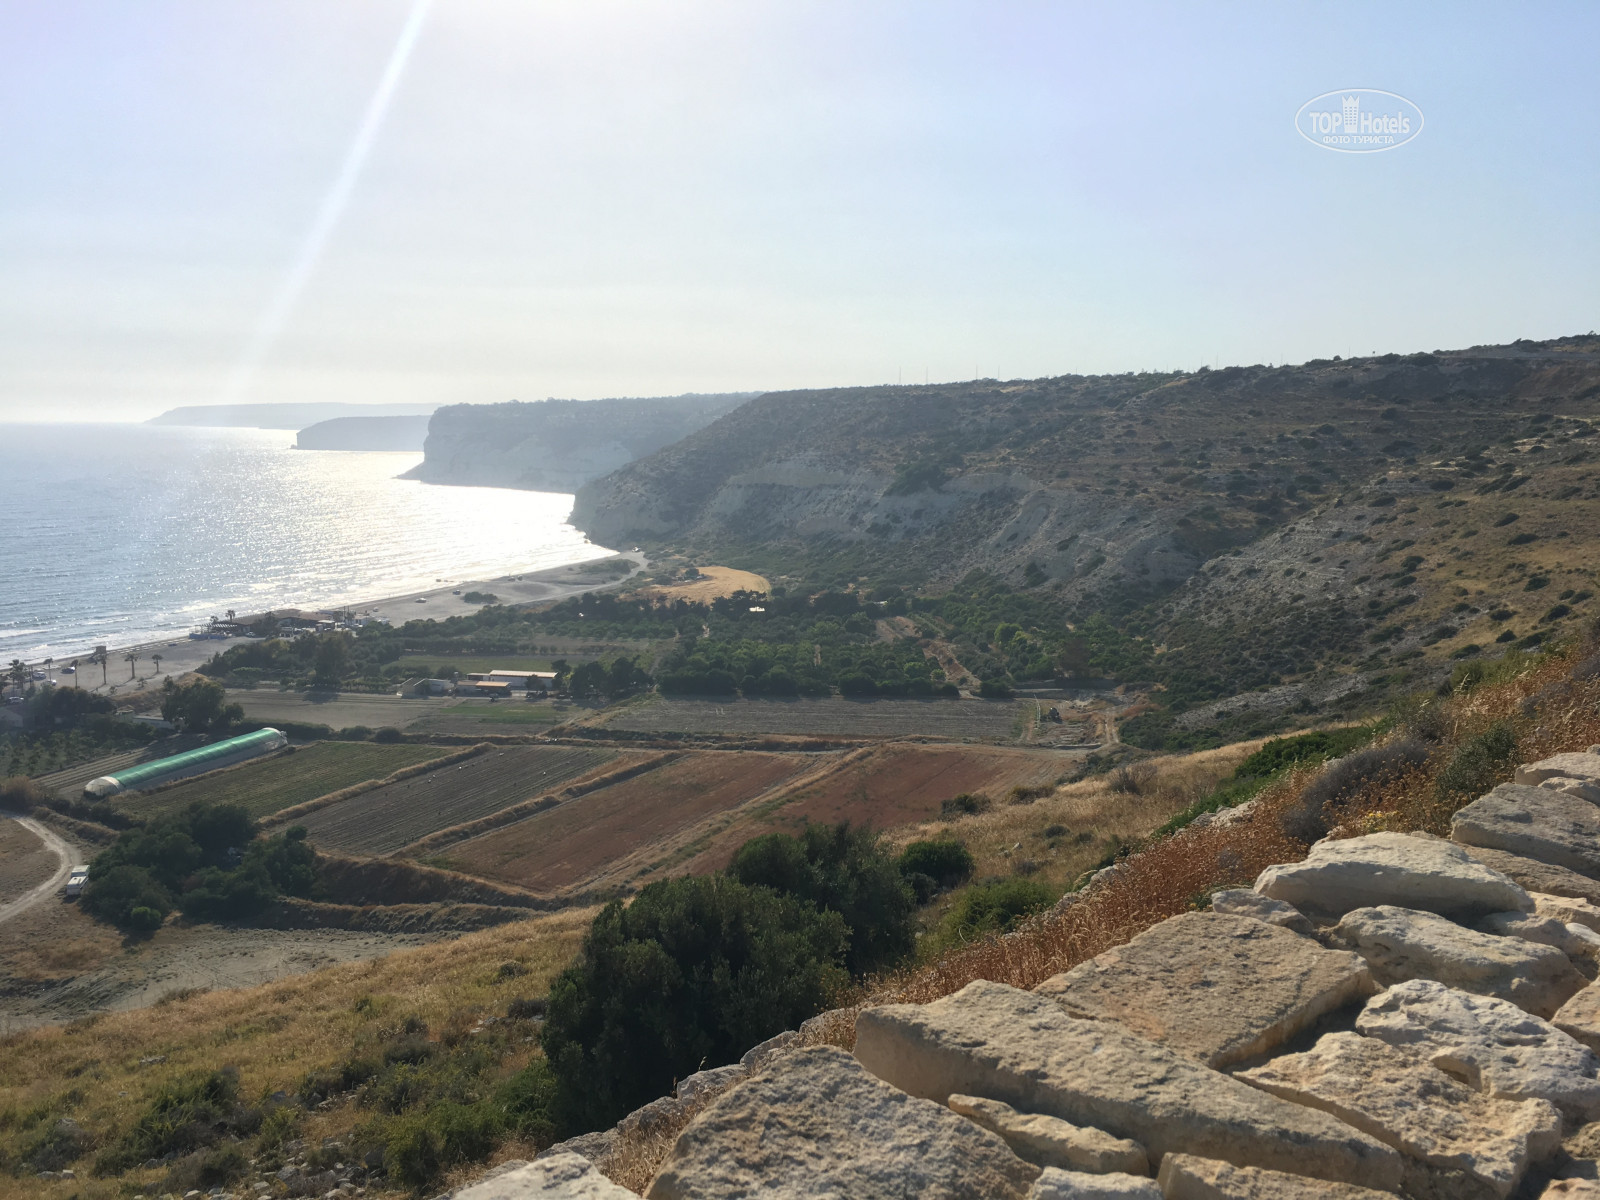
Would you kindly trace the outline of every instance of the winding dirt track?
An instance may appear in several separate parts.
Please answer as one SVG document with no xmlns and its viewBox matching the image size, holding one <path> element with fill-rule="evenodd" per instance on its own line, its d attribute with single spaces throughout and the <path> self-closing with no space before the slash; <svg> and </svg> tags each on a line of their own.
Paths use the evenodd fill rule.
<svg viewBox="0 0 1600 1200">
<path fill-rule="evenodd" d="M 64 885 L 73 863 L 74 851 L 62 838 L 36 820 L 24 817 L 13 817 L 18 823 L 40 838 L 46 847 L 57 855 L 58 865 L 56 872 L 47 880 L 27 892 L 20 897 L 0 905 L 0 924 L 32 907 L 48 897 L 57 889 Z"/>
</svg>

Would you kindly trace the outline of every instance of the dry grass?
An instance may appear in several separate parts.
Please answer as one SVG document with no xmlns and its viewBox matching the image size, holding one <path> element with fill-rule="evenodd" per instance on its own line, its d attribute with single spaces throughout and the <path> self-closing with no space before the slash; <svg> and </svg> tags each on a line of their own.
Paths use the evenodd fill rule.
<svg viewBox="0 0 1600 1200">
<path fill-rule="evenodd" d="M 700 567 L 700 579 L 643 589 L 637 594 L 660 596 L 670 600 L 706 603 L 741 590 L 765 594 L 771 589 L 770 581 L 759 574 L 720 566 Z"/>
<path fill-rule="evenodd" d="M 73 1118 L 102 1139 L 127 1129 L 161 1086 L 177 1077 L 230 1064 L 239 1068 L 243 1098 L 253 1102 L 278 1090 L 292 1091 L 309 1071 L 341 1062 L 360 1038 L 414 1014 L 434 1029 L 453 1029 L 503 1009 L 514 996 L 540 994 L 575 954 L 594 910 L 569 910 L 362 962 L 339 965 L 254 988 L 196 994 L 150 1007 L 6 1037 L 0 1073 L 0 1145 L 9 1153 L 24 1139 L 18 1120 L 33 1109 Z M 154 1185 L 161 1173 L 136 1171 L 113 1181 L 50 1182 L 0 1175 L 0 1197 L 109 1198 L 123 1195 L 123 1184 Z M 355 1124 L 365 1113 L 346 1102 L 308 1118 L 305 1137 L 337 1136 Z M 496 975 L 499 964 L 519 961 L 529 973 L 509 980 Z M 163 1057 L 163 1061 L 142 1066 L 139 1060 Z"/>
</svg>

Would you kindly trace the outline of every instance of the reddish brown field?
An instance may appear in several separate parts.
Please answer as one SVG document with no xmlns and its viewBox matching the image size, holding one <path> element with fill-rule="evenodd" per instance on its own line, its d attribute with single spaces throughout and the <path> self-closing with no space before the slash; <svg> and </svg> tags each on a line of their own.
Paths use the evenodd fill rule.
<svg viewBox="0 0 1600 1200">
<path fill-rule="evenodd" d="M 938 817 L 943 801 L 963 792 L 984 793 L 1001 805 L 1011 787 L 1051 784 L 1079 763 L 1079 757 L 1055 752 L 994 747 L 891 744 L 852 754 L 824 776 L 809 780 L 774 803 L 763 803 L 746 819 L 733 824 L 687 865 L 689 870 L 698 872 L 722 868 L 747 839 L 775 830 L 794 833 L 808 821 L 833 824 L 843 820 L 881 830 Z"/>
<path fill-rule="evenodd" d="M 831 760 L 831 756 L 726 751 L 691 753 L 650 772 L 594 792 L 513 824 L 450 847 L 446 856 L 453 869 L 547 893 L 597 883 L 602 876 L 615 877 L 621 870 L 630 876 L 642 873 L 648 865 L 639 860 L 666 857 L 703 822 L 743 805 L 782 782 Z"/>
</svg>

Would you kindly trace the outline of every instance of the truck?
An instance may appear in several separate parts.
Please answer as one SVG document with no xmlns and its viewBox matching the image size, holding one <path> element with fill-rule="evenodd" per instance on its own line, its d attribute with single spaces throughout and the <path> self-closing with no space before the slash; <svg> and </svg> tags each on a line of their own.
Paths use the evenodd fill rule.
<svg viewBox="0 0 1600 1200">
<path fill-rule="evenodd" d="M 65 888 L 65 894 L 68 899 L 81 896 L 88 880 L 89 869 L 88 865 L 75 865 L 70 870 Z"/>
</svg>

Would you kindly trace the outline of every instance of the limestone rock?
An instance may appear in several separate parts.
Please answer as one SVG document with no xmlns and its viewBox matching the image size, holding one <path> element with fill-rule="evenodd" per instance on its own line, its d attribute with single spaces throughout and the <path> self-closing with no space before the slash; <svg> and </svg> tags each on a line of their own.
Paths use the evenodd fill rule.
<svg viewBox="0 0 1600 1200">
<path fill-rule="evenodd" d="M 798 1031 L 786 1031 L 764 1041 L 745 1053 L 738 1064 L 748 1072 L 765 1070 L 775 1059 L 788 1052 L 799 1036 Z"/>
<path fill-rule="evenodd" d="M 546 1156 L 492 1176 L 453 1193 L 454 1200 L 638 1200 L 636 1194 L 610 1181 L 587 1158 L 569 1152 Z"/>
<path fill-rule="evenodd" d="M 1472 994 L 1426 979 L 1400 983 L 1370 1000 L 1356 1021 L 1357 1032 L 1402 1048 L 1414 1048 L 1437 1067 L 1496 1099 L 1546 1099 L 1568 1116 L 1587 1121 L 1600 1117 L 1600 1058 L 1553 1024 L 1531 1015 L 1507 1001 Z"/>
<path fill-rule="evenodd" d="M 1150 1164 L 1144 1148 L 1134 1141 L 1114 1137 L 1099 1129 L 1079 1127 L 1056 1117 L 1040 1114 L 1023 1114 L 1001 1101 L 952 1093 L 948 1100 L 948 1108 L 1000 1136 L 1018 1156 L 1039 1166 L 1101 1174 L 1109 1172 L 1149 1176 Z"/>
<path fill-rule="evenodd" d="M 1591 984 L 1568 1000 L 1552 1019 L 1552 1024 L 1592 1050 L 1600 1050 L 1600 984 Z"/>
<path fill-rule="evenodd" d="M 1156 1182 L 1148 1177 L 1121 1173 L 1094 1174 L 1048 1167 L 1029 1191 L 1026 1200 L 1165 1200 Z"/>
<path fill-rule="evenodd" d="M 1547 1100 L 1508 1101 L 1487 1097 L 1431 1066 L 1422 1054 L 1349 1032 L 1324 1035 L 1309 1052 L 1281 1056 L 1238 1077 L 1285 1099 L 1321 1109 L 1432 1167 L 1460 1171 L 1484 1185 L 1489 1193 L 1504 1200 L 1520 1180 L 1527 1166 L 1554 1153 L 1560 1145 L 1561 1116 Z"/>
<path fill-rule="evenodd" d="M 1308 918 L 1292 905 L 1276 900 L 1250 889 L 1227 889 L 1212 896 L 1212 911 L 1221 914 L 1253 918 L 1303 934 L 1313 934 L 1314 927 Z"/>
<path fill-rule="evenodd" d="M 1462 844 L 1462 849 L 1473 859 L 1506 875 L 1530 892 L 1582 899 L 1593 905 L 1600 905 L 1600 881 L 1563 867 L 1494 848 Z"/>
<path fill-rule="evenodd" d="M 1550 779 L 1569 779 L 1581 782 L 1600 783 L 1600 754 L 1592 750 L 1587 752 L 1557 754 L 1517 768 L 1514 777 L 1514 783 L 1536 785 Z"/>
<path fill-rule="evenodd" d="M 1167 920 L 1131 940 L 1040 984 L 1034 991 L 1059 1003 L 1073 1017 L 1117 1021 L 1134 1032 L 1218 1068 L 1270 1050 L 1327 1013 L 1376 991 L 1365 964 L 1353 953 L 1324 949 L 1316 941 L 1256 919 L 1216 913 L 1189 912 Z"/>
<path fill-rule="evenodd" d="M 789 1054 L 777 1068 L 742 1081 L 712 1102 L 683 1131 L 647 1193 L 653 1200 L 715 1200 L 720 1197 L 759 1196 L 773 1200 L 823 1196 L 889 1198 L 937 1197 L 952 1200 L 1023 1197 L 1040 1170 L 1018 1159 L 999 1138 L 938 1104 L 906 1095 L 869 1075 L 850 1055 L 831 1047 L 812 1047 Z"/>
<path fill-rule="evenodd" d="M 1267 867 L 1256 880 L 1255 891 L 1307 911 L 1339 916 L 1355 908 L 1392 904 L 1459 918 L 1472 918 L 1500 911 L 1531 911 L 1534 905 L 1523 889 L 1507 877 L 1473 860 L 1462 849 L 1436 837 L 1386 832 L 1349 839 L 1316 843 L 1304 861 Z"/>
<path fill-rule="evenodd" d="M 1157 1177 L 1165 1200 L 1376 1200 L 1385 1194 L 1365 1187 L 1327 1182 L 1277 1170 L 1234 1166 L 1229 1163 L 1185 1154 L 1169 1154 L 1163 1160 Z"/>
<path fill-rule="evenodd" d="M 1576 924 L 1600 933 L 1600 906 L 1580 898 L 1563 895 L 1555 895 L 1530 891 L 1535 903 L 1535 913 L 1540 916 L 1547 917 L 1569 924 Z"/>
<path fill-rule="evenodd" d="M 1508 851 L 1600 878 L 1600 806 L 1560 791 L 1518 784 L 1502 784 L 1457 812 L 1452 819 L 1453 841 Z M 1508 910 L 1526 907 L 1518 905 L 1505 905 Z"/>
<path fill-rule="evenodd" d="M 603 1164 L 613 1151 L 620 1135 L 614 1127 L 605 1130 L 578 1135 L 551 1146 L 536 1156 L 536 1161 L 567 1153 L 576 1154 L 595 1164 Z"/>
<path fill-rule="evenodd" d="M 1393 1188 L 1399 1181 L 1402 1162 L 1392 1149 L 1325 1114 L 1277 1099 L 1132 1032 L 1115 1022 L 1077 1020 L 1045 996 L 982 980 L 927 1005 L 893 1005 L 862 1010 L 857 1019 L 856 1055 L 870 1072 L 911 1094 L 944 1101 L 953 1093 L 991 1097 L 1023 1111 L 1047 1114 L 1141 1143 L 1153 1160 L 1169 1152 L 1197 1153 L 1242 1164 L 1294 1169 L 1317 1178 Z"/>
<path fill-rule="evenodd" d="M 1551 946 L 1469 930 L 1435 914 L 1390 906 L 1349 911 L 1331 934 L 1337 941 L 1364 956 L 1377 983 L 1387 986 L 1413 979 L 1429 979 L 1468 991 L 1509 1000 L 1530 1012 L 1547 1018 L 1588 982 L 1563 953 Z"/>
<path fill-rule="evenodd" d="M 693 1103 L 706 1097 L 718 1094 L 730 1087 L 748 1072 L 742 1063 L 699 1071 L 676 1084 L 675 1099 L 685 1103 Z"/>
<path fill-rule="evenodd" d="M 1587 1179 L 1576 1178 L 1551 1181 L 1540 1195 L 1540 1200 L 1600 1200 L 1600 1182 Z"/>
<path fill-rule="evenodd" d="M 1481 921 L 1479 927 L 1483 931 L 1497 936 L 1517 938 L 1554 947 L 1569 957 L 1595 958 L 1600 955 L 1600 936 L 1590 929 L 1578 924 L 1567 924 L 1552 917 L 1518 912 L 1493 914 Z"/>
</svg>

